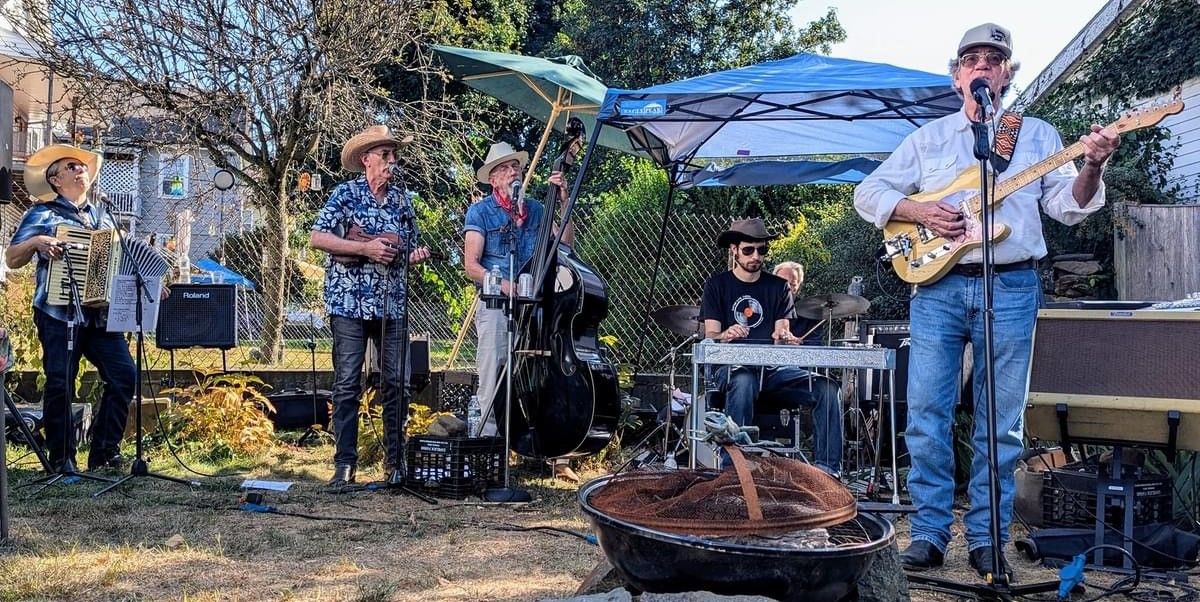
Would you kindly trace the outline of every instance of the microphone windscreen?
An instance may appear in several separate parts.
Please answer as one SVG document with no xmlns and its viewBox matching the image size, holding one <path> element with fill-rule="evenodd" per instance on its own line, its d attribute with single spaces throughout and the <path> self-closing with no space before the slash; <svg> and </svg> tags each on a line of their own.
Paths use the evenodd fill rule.
<svg viewBox="0 0 1200 602">
<path fill-rule="evenodd" d="M 989 84 L 985 78 L 980 77 L 973 80 L 970 85 L 970 89 L 973 94 L 978 93 L 982 89 L 989 89 Z"/>
</svg>

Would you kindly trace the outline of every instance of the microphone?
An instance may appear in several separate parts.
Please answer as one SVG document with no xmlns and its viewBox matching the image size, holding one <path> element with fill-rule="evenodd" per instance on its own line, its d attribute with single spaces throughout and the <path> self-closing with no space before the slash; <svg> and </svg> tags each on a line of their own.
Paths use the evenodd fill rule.
<svg viewBox="0 0 1200 602">
<path fill-rule="evenodd" d="M 992 103 L 990 87 L 986 79 L 981 77 L 973 80 L 970 84 L 970 91 L 976 102 L 985 109 L 985 115 L 993 115 L 995 111 Z"/>
<path fill-rule="evenodd" d="M 511 198 L 517 202 L 518 210 L 518 215 L 525 214 L 524 200 L 520 195 L 522 186 L 521 185 L 521 180 L 517 179 L 512 182 Z"/>
</svg>

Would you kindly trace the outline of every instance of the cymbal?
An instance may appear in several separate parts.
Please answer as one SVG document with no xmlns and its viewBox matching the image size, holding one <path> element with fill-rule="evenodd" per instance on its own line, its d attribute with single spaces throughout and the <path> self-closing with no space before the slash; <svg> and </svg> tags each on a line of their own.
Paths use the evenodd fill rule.
<svg viewBox="0 0 1200 602">
<path fill-rule="evenodd" d="M 796 315 L 811 319 L 838 318 L 858 315 L 866 313 L 870 306 L 870 301 L 860 296 L 841 293 L 835 293 L 810 297 L 799 300 L 795 303 Z"/>
<path fill-rule="evenodd" d="M 652 319 L 658 324 L 674 333 L 684 336 L 702 333 L 702 323 L 699 318 L 701 308 L 691 305 L 673 305 L 659 308 L 651 314 Z"/>
</svg>

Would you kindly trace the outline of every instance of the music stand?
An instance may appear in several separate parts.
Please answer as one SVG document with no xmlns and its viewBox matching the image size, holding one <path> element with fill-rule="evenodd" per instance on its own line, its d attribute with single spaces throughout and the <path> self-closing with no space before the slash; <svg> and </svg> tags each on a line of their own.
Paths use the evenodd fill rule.
<svg viewBox="0 0 1200 602">
<path fill-rule="evenodd" d="M 118 227 L 117 235 L 124 257 L 128 258 L 134 276 L 135 316 L 135 389 L 134 393 L 135 411 L 135 457 L 131 465 L 129 474 L 95 493 L 91 497 L 98 497 L 137 477 L 148 477 L 189 486 L 199 486 L 199 482 L 152 472 L 148 469 L 148 463 L 145 458 L 142 409 L 143 403 L 143 358 L 145 351 L 143 316 L 143 296 L 149 297 L 149 290 L 137 264 L 132 258 L 123 230 Z M 111 203 L 101 195 L 101 200 L 107 209 L 111 209 Z M 172 373 L 174 368 L 172 355 Z"/>
<path fill-rule="evenodd" d="M 68 278 L 68 304 L 70 313 L 67 323 L 67 359 L 68 359 L 65 400 L 63 412 L 63 426 L 66 430 L 63 440 L 64 448 L 69 448 L 69 443 L 75 434 L 74 413 L 73 409 L 75 393 L 75 378 L 78 367 L 78 360 L 72 361 L 75 355 L 76 322 L 85 318 L 82 308 L 78 282 L 75 277 L 71 257 L 66 243 L 61 243 L 62 257 L 66 267 L 65 271 Z M 40 488 L 34 491 L 34 496 L 60 481 L 71 483 L 81 478 L 106 483 L 112 483 L 113 479 L 93 475 L 76 471 L 74 458 L 66 457 L 65 449 L 63 463 L 56 474 L 46 476 L 27 485 L 42 484 Z M 43 399 L 43 412 L 46 404 Z"/>
</svg>

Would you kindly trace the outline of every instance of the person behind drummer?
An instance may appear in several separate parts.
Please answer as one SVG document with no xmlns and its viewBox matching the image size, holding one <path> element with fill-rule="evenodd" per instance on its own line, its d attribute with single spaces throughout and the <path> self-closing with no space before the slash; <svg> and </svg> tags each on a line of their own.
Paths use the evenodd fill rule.
<svg viewBox="0 0 1200 602">
<path fill-rule="evenodd" d="M 795 305 L 801 298 L 800 294 L 803 287 L 805 277 L 803 265 L 797 262 L 787 261 L 777 264 L 773 270 L 773 273 L 786 281 L 792 304 L 789 314 L 789 330 L 793 336 L 801 340 L 803 344 L 822 345 L 825 337 L 825 329 L 820 327 L 822 321 L 802 316 L 797 313 Z"/>
<path fill-rule="evenodd" d="M 734 256 L 734 268 L 711 277 L 704 283 L 700 315 L 707 338 L 726 343 L 799 344 L 800 340 L 790 332 L 788 318 L 792 305 L 790 292 L 785 279 L 761 271 L 768 252 L 768 242 L 778 236 L 769 233 L 760 218 L 737 220 L 717 238 L 717 246 L 728 249 Z M 840 474 L 842 447 L 841 405 L 838 385 L 826 378 L 797 367 L 787 366 L 767 367 L 732 366 L 719 368 L 715 376 L 717 387 L 725 391 L 725 412 L 738 426 L 750 425 L 753 421 L 756 400 L 762 394 L 785 398 L 813 408 L 814 431 L 813 460 L 817 467 L 834 476 Z"/>
<path fill-rule="evenodd" d="M 406 298 L 402 270 L 396 267 L 397 253 L 404 249 L 381 237 L 365 241 L 342 238 L 355 224 L 367 233 L 395 233 L 401 242 L 410 235 L 414 239 L 413 250 L 405 260 L 412 265 L 429 259 L 429 249 L 414 245 L 418 234 L 414 223 L 401 232 L 404 213 L 411 212 L 411 198 L 393 179 L 393 168 L 399 158 L 399 150 L 412 142 L 412 135 L 398 140 L 384 125 L 371 126 L 350 138 L 343 146 L 340 159 L 344 171 L 363 174 L 336 187 L 311 228 L 311 246 L 337 256 L 363 258 L 361 262 L 328 261 L 324 296 L 333 336 L 334 381 L 332 399 L 334 407 L 332 421 L 335 438 L 334 472 L 328 486 L 336 490 L 356 481 L 357 450 L 362 370 L 367 344 L 373 345 L 381 360 L 381 391 L 385 446 L 384 469 L 388 485 L 400 485 L 405 477 L 403 448 L 404 438 L 398 417 L 407 415 L 407 408 L 401 407 L 407 371 L 398 364 L 402 341 L 400 329 Z"/>
</svg>

